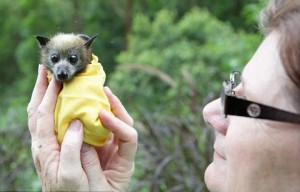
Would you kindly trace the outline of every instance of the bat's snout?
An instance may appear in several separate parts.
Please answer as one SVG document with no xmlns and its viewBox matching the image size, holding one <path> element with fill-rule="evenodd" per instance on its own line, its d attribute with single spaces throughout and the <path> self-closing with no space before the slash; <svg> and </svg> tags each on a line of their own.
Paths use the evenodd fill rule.
<svg viewBox="0 0 300 192">
<path fill-rule="evenodd" d="M 57 76 L 58 80 L 63 81 L 67 80 L 69 77 L 69 75 L 65 72 L 61 72 L 57 74 Z"/>
</svg>

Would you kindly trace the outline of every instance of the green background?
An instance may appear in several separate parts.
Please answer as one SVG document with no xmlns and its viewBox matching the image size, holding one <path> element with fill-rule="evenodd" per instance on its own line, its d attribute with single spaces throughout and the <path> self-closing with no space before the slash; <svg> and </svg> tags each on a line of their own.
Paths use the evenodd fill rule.
<svg viewBox="0 0 300 192">
<path fill-rule="evenodd" d="M 203 106 L 219 96 L 222 80 L 227 79 L 230 71 L 242 69 L 256 49 L 263 36 L 259 31 L 257 23 L 260 9 L 266 4 L 263 0 L 171 0 L 103 0 L 45 0 L 41 1 L 31 0 L 0 0 L 0 86 L 1 90 L 0 95 L 0 190 L 27 191 L 40 191 L 41 189 L 33 164 L 30 148 L 30 136 L 27 125 L 27 115 L 26 110 L 36 78 L 39 61 L 39 50 L 35 35 L 52 36 L 58 32 L 73 33 L 83 33 L 90 36 L 100 34 L 93 44 L 94 52 L 99 58 L 107 74 L 107 84 L 121 100 L 135 120 L 135 127 L 139 133 L 139 143 L 136 161 L 136 169 L 129 191 L 206 191 L 203 176 L 205 170 L 212 157 L 213 131 L 203 122 L 202 113 Z"/>
</svg>

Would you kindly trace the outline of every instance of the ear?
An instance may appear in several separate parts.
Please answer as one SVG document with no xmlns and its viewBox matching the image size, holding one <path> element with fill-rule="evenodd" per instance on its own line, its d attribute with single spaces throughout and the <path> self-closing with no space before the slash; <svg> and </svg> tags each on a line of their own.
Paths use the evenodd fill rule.
<svg viewBox="0 0 300 192">
<path fill-rule="evenodd" d="M 91 38 L 87 35 L 83 34 L 79 34 L 77 35 L 85 41 L 87 41 Z"/>
<path fill-rule="evenodd" d="M 49 38 L 41 36 L 36 36 L 36 40 L 37 39 L 39 43 L 41 48 L 44 48 L 50 40 Z"/>
<path fill-rule="evenodd" d="M 87 41 L 84 45 L 86 48 L 90 48 L 91 45 L 93 41 L 98 35 L 98 34 L 94 36 Z"/>
</svg>

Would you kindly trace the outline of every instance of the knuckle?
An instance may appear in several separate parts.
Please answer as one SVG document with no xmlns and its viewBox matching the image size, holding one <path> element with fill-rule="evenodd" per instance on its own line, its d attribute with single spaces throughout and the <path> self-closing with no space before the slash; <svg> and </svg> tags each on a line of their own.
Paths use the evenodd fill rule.
<svg viewBox="0 0 300 192">
<path fill-rule="evenodd" d="M 132 117 L 130 116 L 129 116 L 127 124 L 131 126 L 133 126 L 134 125 L 134 121 Z"/>
<path fill-rule="evenodd" d="M 36 113 L 36 108 L 34 107 L 33 106 L 30 102 L 27 107 L 27 113 L 29 118 L 35 115 Z"/>
<path fill-rule="evenodd" d="M 134 129 L 133 128 L 130 134 L 131 142 L 135 145 L 139 144 L 138 143 L 138 132 Z"/>
<path fill-rule="evenodd" d="M 39 159 L 36 157 L 36 159 L 34 161 L 34 165 L 37 171 L 40 172 L 41 172 L 41 167 Z"/>
<path fill-rule="evenodd" d="M 79 173 L 78 172 L 77 174 L 75 170 L 69 171 L 65 169 L 61 169 L 60 174 L 60 182 L 66 184 L 70 184 L 74 183 L 74 184 L 78 183 L 78 179 L 79 181 L 78 177 Z"/>
<path fill-rule="evenodd" d="M 31 151 L 34 159 L 35 159 L 36 153 L 36 145 L 32 143 L 31 147 Z"/>
<path fill-rule="evenodd" d="M 32 156 L 35 167 L 38 172 L 42 171 L 41 170 L 40 159 L 40 153 L 37 151 L 35 146 L 33 144 L 31 148 L 32 152 Z"/>
<path fill-rule="evenodd" d="M 45 117 L 48 113 L 48 112 L 44 107 L 40 105 L 37 110 L 37 119 L 39 119 Z"/>
<path fill-rule="evenodd" d="M 91 168 L 92 169 L 96 167 L 99 163 L 98 161 L 100 161 L 95 157 L 97 156 L 89 156 L 88 159 L 86 155 L 83 159 L 82 157 L 82 165 L 87 168 Z"/>
<path fill-rule="evenodd" d="M 77 152 L 77 150 L 75 146 L 74 147 L 74 143 L 72 143 L 66 140 L 64 140 L 63 145 L 64 146 L 62 146 L 65 153 L 68 154 L 73 154 Z"/>
</svg>

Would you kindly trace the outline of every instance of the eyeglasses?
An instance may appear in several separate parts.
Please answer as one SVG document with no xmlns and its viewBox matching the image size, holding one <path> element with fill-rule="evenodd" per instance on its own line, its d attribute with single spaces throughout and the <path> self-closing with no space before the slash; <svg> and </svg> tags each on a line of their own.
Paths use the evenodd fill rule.
<svg viewBox="0 0 300 192">
<path fill-rule="evenodd" d="M 228 115 L 240 116 L 254 118 L 259 119 L 263 119 L 277 121 L 293 123 L 300 124 L 300 115 L 269 106 L 265 105 L 252 101 L 241 98 L 236 97 L 233 89 L 238 85 L 240 81 L 241 73 L 236 71 L 230 74 L 230 81 L 223 81 L 223 87 L 221 95 L 221 101 L 225 117 Z"/>
</svg>

